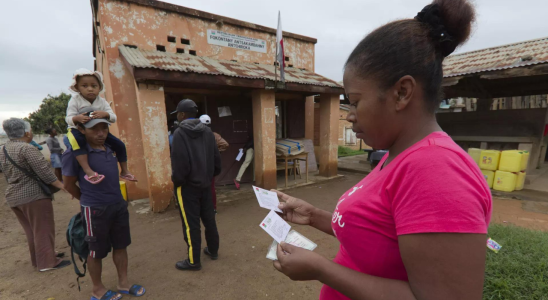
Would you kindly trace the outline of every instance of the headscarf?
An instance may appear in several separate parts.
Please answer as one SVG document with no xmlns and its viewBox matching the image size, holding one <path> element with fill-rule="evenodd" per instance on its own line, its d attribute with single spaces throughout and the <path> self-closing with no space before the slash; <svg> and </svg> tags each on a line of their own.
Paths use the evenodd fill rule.
<svg viewBox="0 0 548 300">
<path fill-rule="evenodd" d="M 74 94 L 79 94 L 79 92 L 76 87 L 77 83 L 77 78 L 80 76 L 88 76 L 86 75 L 94 76 L 97 78 L 101 89 L 99 93 L 103 93 L 104 91 L 104 86 L 103 77 L 101 73 L 97 71 L 91 71 L 84 68 L 81 68 L 76 70 L 74 74 L 72 79 L 72 83 L 69 88 L 69 91 Z"/>
</svg>

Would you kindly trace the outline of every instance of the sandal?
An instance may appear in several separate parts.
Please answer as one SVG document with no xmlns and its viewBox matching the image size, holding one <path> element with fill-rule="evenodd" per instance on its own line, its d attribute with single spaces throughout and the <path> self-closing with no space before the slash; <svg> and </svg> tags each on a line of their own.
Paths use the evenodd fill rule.
<svg viewBox="0 0 548 300">
<path fill-rule="evenodd" d="M 139 180 L 135 179 L 134 175 L 130 174 L 125 174 L 127 175 L 120 175 L 120 178 L 130 181 L 136 182 Z"/>
<path fill-rule="evenodd" d="M 95 174 L 93 176 L 89 177 L 86 175 L 84 177 L 85 180 L 92 184 L 97 184 L 101 182 L 105 177 L 104 175 L 99 175 L 99 174 L 95 172 Z M 98 178 L 97 180 L 93 181 L 94 178 Z"/>
<path fill-rule="evenodd" d="M 129 291 L 122 290 L 118 290 L 119 293 L 123 294 L 132 295 L 130 296 L 140 297 L 144 295 L 146 291 L 145 288 L 140 285 L 134 284 L 129 290 Z M 138 293 L 140 289 L 142 289 L 142 293 Z"/>
<path fill-rule="evenodd" d="M 109 290 L 100 298 L 96 298 L 95 296 L 91 296 L 91 299 L 89 300 L 118 300 L 122 298 L 122 295 L 111 290 Z"/>
</svg>

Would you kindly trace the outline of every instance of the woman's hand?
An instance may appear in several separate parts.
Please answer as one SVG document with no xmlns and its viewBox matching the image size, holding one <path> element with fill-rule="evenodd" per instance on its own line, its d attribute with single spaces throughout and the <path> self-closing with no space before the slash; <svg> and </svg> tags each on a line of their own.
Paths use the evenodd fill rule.
<svg viewBox="0 0 548 300">
<path fill-rule="evenodd" d="M 64 185 L 61 181 L 57 180 L 51 184 L 53 186 L 59 189 L 59 190 L 63 190 L 63 191 L 67 192 L 67 191 L 64 186 Z"/>
<path fill-rule="evenodd" d="M 108 119 L 110 118 L 110 114 L 108 112 L 102 111 L 95 111 L 91 114 L 91 118 L 94 119 Z"/>
<path fill-rule="evenodd" d="M 287 276 L 291 279 L 297 281 L 318 280 L 320 279 L 322 270 L 329 261 L 317 253 L 282 242 L 277 249 L 277 254 L 278 260 L 274 261 L 274 267 L 279 271 Z"/>
<path fill-rule="evenodd" d="M 79 123 L 80 123 L 84 124 L 90 121 L 91 119 L 90 117 L 86 115 L 88 113 L 82 113 L 84 114 L 77 115 L 72 118 L 74 124 Z"/>
<path fill-rule="evenodd" d="M 272 191 L 276 192 L 280 201 L 279 208 L 283 211 L 282 218 L 287 221 L 295 224 L 304 225 L 311 225 L 314 212 L 316 211 L 316 208 L 312 205 L 303 200 L 293 197 L 275 190 Z"/>
</svg>

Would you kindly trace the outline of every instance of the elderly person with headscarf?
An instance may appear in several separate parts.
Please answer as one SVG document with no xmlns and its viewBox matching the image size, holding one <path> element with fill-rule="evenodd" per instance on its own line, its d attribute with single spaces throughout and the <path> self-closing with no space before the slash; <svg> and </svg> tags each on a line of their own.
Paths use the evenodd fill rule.
<svg viewBox="0 0 548 300">
<path fill-rule="evenodd" d="M 30 124 L 22 119 L 12 118 L 3 121 L 3 128 L 10 140 L 5 145 L 0 151 L 0 166 L 6 178 L 8 184 L 5 193 L 6 201 L 16 215 L 26 234 L 33 267 L 42 272 L 61 268 L 70 265 L 70 261 L 60 259 L 55 251 L 55 232 L 54 215 L 52 203 L 52 196 L 43 192 L 37 180 L 26 175 L 21 169 L 35 175 L 44 182 L 60 189 L 64 188 L 63 184 L 58 180 L 47 161 L 37 148 L 29 144 L 33 137 Z"/>
</svg>

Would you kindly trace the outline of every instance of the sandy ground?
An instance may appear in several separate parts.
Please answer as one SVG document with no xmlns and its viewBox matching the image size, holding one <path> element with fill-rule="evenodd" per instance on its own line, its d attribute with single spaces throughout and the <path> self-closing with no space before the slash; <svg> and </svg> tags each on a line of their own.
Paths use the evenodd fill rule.
<svg viewBox="0 0 548 300">
<path fill-rule="evenodd" d="M 259 207 L 252 193 L 242 193 L 239 200 L 219 204 L 218 225 L 221 239 L 220 260 L 212 261 L 206 257 L 202 258 L 203 271 L 187 273 L 175 270 L 174 263 L 186 256 L 186 246 L 183 239 L 180 217 L 175 209 L 161 214 L 138 214 L 145 206 L 137 204 L 130 207 L 133 244 L 128 248 L 130 260 L 129 267 L 131 282 L 144 285 L 148 292 L 142 299 L 318 299 L 321 284 L 317 282 L 293 282 L 274 270 L 271 262 L 264 257 L 272 239 L 257 226 L 268 212 Z M 5 203 L 2 192 L 0 197 L 0 256 L 4 260 L 0 265 L 0 299 L 89 299 L 91 288 L 89 275 L 81 280 L 82 291 L 78 292 L 73 267 L 45 273 L 35 272 L 30 264 L 24 233 L 13 213 Z M 548 230 L 548 203 L 511 200 L 495 200 L 493 221 L 499 223 L 505 222 L 540 230 Z M 307 200 L 321 208 L 332 210 L 339 196 L 361 179 L 363 175 L 346 173 L 344 178 L 287 191 L 293 195 Z M 60 194 L 54 202 L 57 249 L 68 253 L 69 249 L 65 239 L 65 230 L 69 220 L 79 210 L 78 203 L 65 194 Z M 294 228 L 318 244 L 317 252 L 332 259 L 338 250 L 338 242 L 333 238 L 311 228 L 295 226 Z M 103 279 L 107 287 L 112 289 L 116 288 L 116 270 L 109 256 L 104 262 Z M 0 192 L 5 189 L 5 179 L 0 175 Z M 230 198 L 239 197 L 234 193 Z"/>
</svg>

